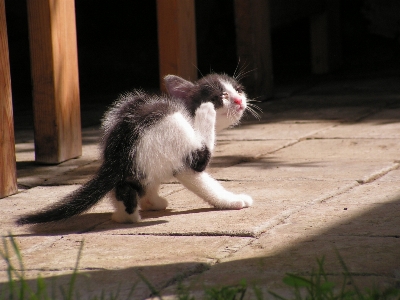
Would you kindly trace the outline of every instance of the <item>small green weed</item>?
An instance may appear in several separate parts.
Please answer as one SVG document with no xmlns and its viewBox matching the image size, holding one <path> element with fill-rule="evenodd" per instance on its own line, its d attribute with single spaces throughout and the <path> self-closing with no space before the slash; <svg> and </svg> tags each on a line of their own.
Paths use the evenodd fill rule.
<svg viewBox="0 0 400 300">
<path fill-rule="evenodd" d="M 6 263 L 7 268 L 8 284 L 0 293 L 0 299 L 17 300 L 29 299 L 30 300 L 41 300 L 39 299 L 47 300 L 56 299 L 56 290 L 54 284 L 51 287 L 51 294 L 48 293 L 50 289 L 43 278 L 39 276 L 36 280 L 36 289 L 32 289 L 25 278 L 23 260 L 17 244 L 12 235 L 10 235 L 11 251 L 10 253 L 10 246 L 5 237 L 3 237 L 3 250 L 0 250 L 0 255 Z M 84 244 L 82 240 L 78 253 L 78 256 L 76 262 L 71 278 L 66 289 L 60 285 L 60 292 L 64 300 L 69 300 L 76 299 L 74 295 L 74 291 L 80 258 L 81 257 Z M 19 265 L 19 269 L 15 268 L 11 261 L 12 253 L 16 255 Z"/>
<path fill-rule="evenodd" d="M 242 300 L 244 297 L 247 290 L 247 284 L 245 280 L 243 280 L 236 286 L 225 286 L 218 288 L 210 288 L 205 290 L 205 295 L 207 300 Z"/>
<path fill-rule="evenodd" d="M 324 269 L 324 258 L 320 259 L 317 259 L 318 268 L 316 272 L 312 272 L 309 278 L 303 276 L 299 276 L 295 274 L 288 274 L 283 278 L 283 282 L 293 291 L 293 298 L 285 298 L 272 291 L 268 292 L 277 299 L 284 300 L 294 299 L 297 300 L 345 300 L 350 299 L 359 300 L 398 299 L 400 300 L 400 290 L 398 289 L 392 288 L 381 291 L 377 289 L 367 290 L 363 292 L 358 288 L 353 279 L 352 276 L 340 255 L 337 252 L 337 256 L 343 270 L 341 279 L 342 283 L 340 287 L 337 288 L 334 283 L 328 280 L 328 276 Z"/>
</svg>

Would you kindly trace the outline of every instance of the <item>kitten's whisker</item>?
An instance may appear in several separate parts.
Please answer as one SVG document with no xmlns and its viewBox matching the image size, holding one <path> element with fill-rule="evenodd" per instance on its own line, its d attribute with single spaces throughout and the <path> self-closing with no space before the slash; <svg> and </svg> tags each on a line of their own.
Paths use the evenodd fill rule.
<svg viewBox="0 0 400 300">
<path fill-rule="evenodd" d="M 202 78 L 203 77 L 205 76 L 203 74 L 197 66 L 197 65 L 192 64 L 197 70 L 200 74 Z"/>
<path fill-rule="evenodd" d="M 233 74 L 233 78 L 236 78 L 236 73 L 238 70 L 240 63 L 240 58 L 239 56 L 238 63 Z"/>
<path fill-rule="evenodd" d="M 243 74 L 247 74 L 247 72 L 245 72 L 247 68 L 249 65 L 249 64 L 247 61 L 240 69 L 238 73 L 234 78 L 239 81 L 242 77 L 243 79 Z"/>
<path fill-rule="evenodd" d="M 262 113 L 263 113 L 263 110 L 258 106 L 254 104 L 250 103 L 247 104 L 249 108 L 250 106 L 251 108 L 256 110 Z"/>
<path fill-rule="evenodd" d="M 227 116 L 230 121 L 232 124 L 233 125 L 234 125 L 236 118 L 234 118 L 234 113 L 236 112 L 232 111 L 234 110 L 228 109 Z"/>
<path fill-rule="evenodd" d="M 247 111 L 253 116 L 257 119 L 259 120 L 261 119 L 261 115 L 260 117 L 259 113 L 249 106 L 248 106 L 246 111 Z"/>
<path fill-rule="evenodd" d="M 262 98 L 261 97 L 263 96 L 258 96 L 252 99 L 248 99 L 249 102 L 263 102 L 261 101 L 256 99 Z"/>
<path fill-rule="evenodd" d="M 258 69 L 256 68 L 250 70 L 249 71 L 243 72 L 240 73 L 236 79 L 239 81 L 245 77 L 248 76 L 246 75 L 256 70 Z"/>
</svg>

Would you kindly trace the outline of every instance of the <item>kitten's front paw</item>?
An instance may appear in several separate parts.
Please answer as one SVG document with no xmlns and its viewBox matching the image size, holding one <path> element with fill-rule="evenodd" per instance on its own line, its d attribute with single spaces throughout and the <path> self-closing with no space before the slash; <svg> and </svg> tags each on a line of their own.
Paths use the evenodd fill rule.
<svg viewBox="0 0 400 300">
<path fill-rule="evenodd" d="M 249 195 L 243 194 L 233 194 L 228 198 L 231 198 L 227 201 L 225 201 L 216 206 L 217 207 L 223 209 L 240 209 L 248 207 L 252 205 L 253 204 L 253 200 Z"/>
<path fill-rule="evenodd" d="M 253 198 L 252 200 L 251 196 L 244 194 L 239 194 L 238 197 L 239 195 L 242 199 L 243 203 L 243 208 L 252 206 L 253 202 Z"/>
<path fill-rule="evenodd" d="M 210 127 L 214 128 L 215 124 L 216 116 L 216 112 L 213 104 L 209 102 L 208 102 L 201 104 L 199 108 L 196 110 L 195 115 L 195 125 L 197 130 L 201 131 L 205 127 Z"/>
<path fill-rule="evenodd" d="M 216 114 L 216 111 L 213 104 L 210 102 L 204 102 L 206 103 L 202 103 L 198 109 L 196 111 L 196 117 L 201 114 L 204 118 L 205 117 L 215 118 Z"/>
</svg>

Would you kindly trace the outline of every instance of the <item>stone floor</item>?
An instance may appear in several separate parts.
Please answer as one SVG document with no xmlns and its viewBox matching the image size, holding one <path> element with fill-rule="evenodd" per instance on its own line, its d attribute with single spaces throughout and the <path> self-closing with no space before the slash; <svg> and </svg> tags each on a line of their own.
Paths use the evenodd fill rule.
<svg viewBox="0 0 400 300">
<path fill-rule="evenodd" d="M 32 285 L 38 274 L 61 286 L 70 280 L 82 240 L 84 244 L 78 268 L 77 290 L 82 297 L 119 290 L 122 300 L 133 289 L 134 300 L 151 297 L 149 286 L 137 274 L 142 274 L 165 298 L 174 297 L 179 281 L 189 288 L 195 296 L 201 298 L 205 287 L 237 284 L 245 278 L 249 287 L 248 298 L 253 294 L 252 285 L 260 288 L 266 298 L 269 290 L 288 296 L 289 292 L 282 280 L 287 272 L 307 276 L 317 268 L 317 259 L 324 257 L 326 270 L 332 281 L 339 284 L 343 270 L 338 258 L 339 252 L 359 288 L 400 286 L 400 77 L 392 77 L 358 80 L 332 80 L 299 90 L 284 90 L 282 98 L 259 104 L 263 111 L 260 121 L 249 117 L 243 124 L 220 133 L 214 156 L 208 171 L 228 189 L 235 192 L 251 194 L 255 204 L 248 209 L 220 211 L 210 207 L 175 181 L 163 184 L 161 192 L 171 203 L 166 211 L 142 212 L 142 221 L 137 224 L 117 224 L 110 220 L 112 208 L 106 199 L 89 212 L 57 224 L 18 227 L 13 223 L 17 217 L 54 202 L 81 185 L 95 172 L 99 165 L 97 144 L 99 131 L 96 126 L 83 129 L 83 156 L 52 167 L 34 164 L 33 135 L 29 130 L 16 131 L 19 193 L 0 200 L 2 204 L 1 233 L 3 237 L 13 234 L 24 260 L 25 276 Z M 0 261 L 0 289 L 7 281 L 6 262 Z M 355 283 L 347 282 L 349 289 Z M 16 255 L 12 255 L 12 261 L 16 262 Z"/>
</svg>

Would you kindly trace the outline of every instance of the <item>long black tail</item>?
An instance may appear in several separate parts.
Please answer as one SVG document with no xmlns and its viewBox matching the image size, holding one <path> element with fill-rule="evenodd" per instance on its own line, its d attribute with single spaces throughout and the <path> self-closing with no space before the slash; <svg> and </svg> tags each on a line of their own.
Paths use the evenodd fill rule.
<svg viewBox="0 0 400 300">
<path fill-rule="evenodd" d="M 117 174 L 112 169 L 103 164 L 93 179 L 92 179 L 75 191 L 65 197 L 60 201 L 42 211 L 35 213 L 23 216 L 16 221 L 18 225 L 29 224 L 43 223 L 57 221 L 69 218 L 75 215 L 81 214 L 89 209 L 94 205 L 111 190 L 112 190 L 119 181 L 121 181 L 121 174 Z"/>
</svg>

